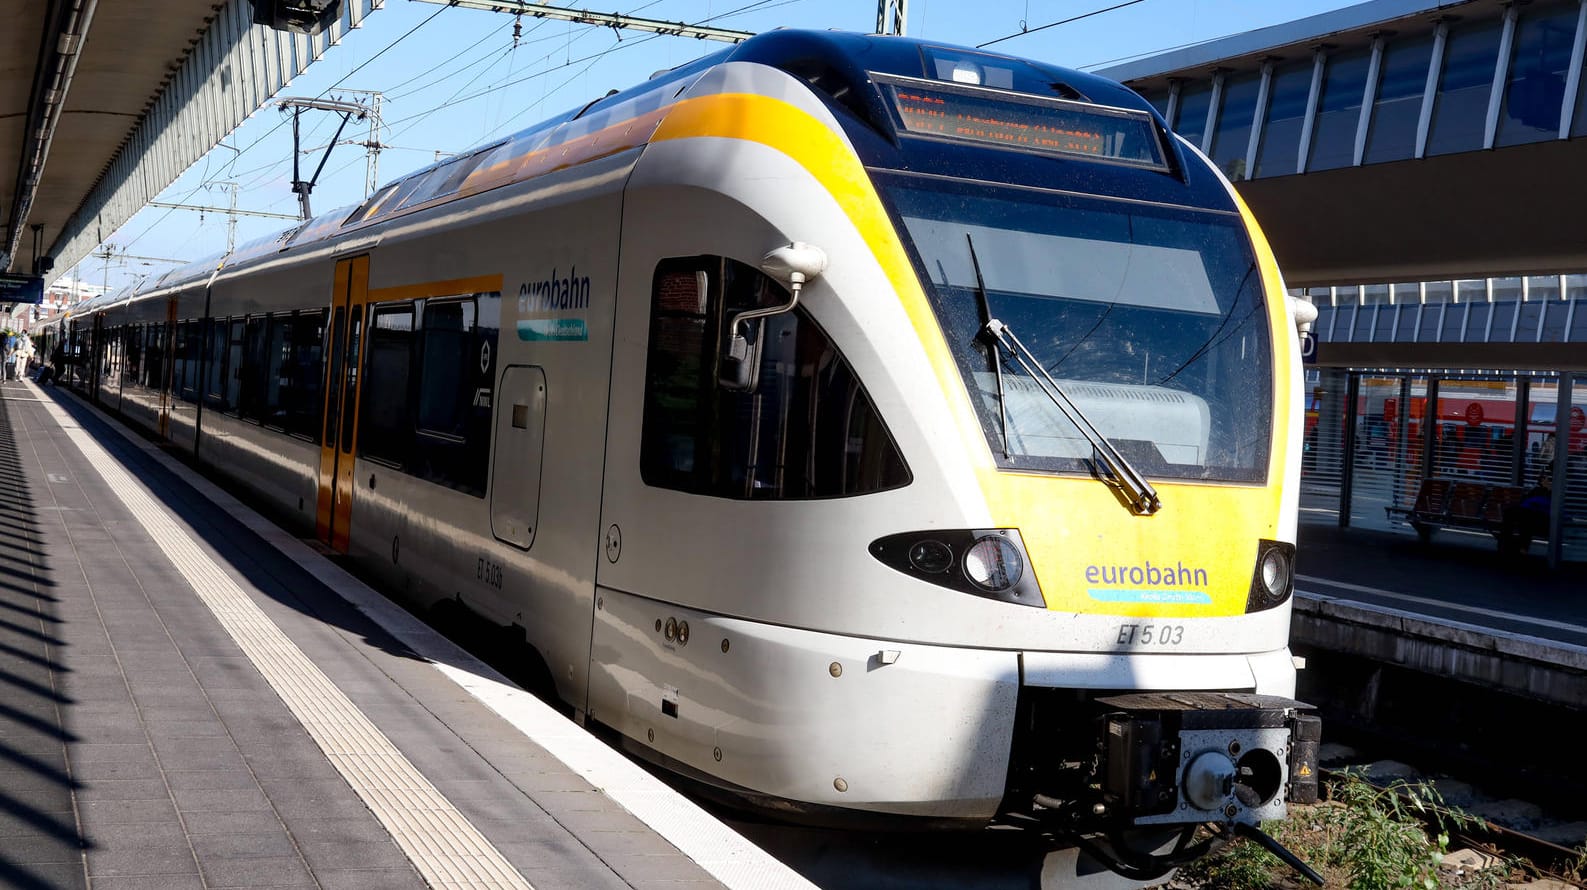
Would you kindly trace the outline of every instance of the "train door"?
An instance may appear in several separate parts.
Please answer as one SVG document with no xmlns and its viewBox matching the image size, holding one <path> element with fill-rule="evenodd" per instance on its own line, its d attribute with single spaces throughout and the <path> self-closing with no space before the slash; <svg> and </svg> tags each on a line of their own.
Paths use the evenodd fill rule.
<svg viewBox="0 0 1587 890">
<path fill-rule="evenodd" d="M 349 529 L 354 483 L 353 475 L 360 359 L 365 305 L 368 299 L 369 257 L 365 255 L 336 261 L 331 319 L 327 332 L 327 363 L 316 528 L 318 538 L 336 551 L 346 553 L 349 545 Z"/>
</svg>

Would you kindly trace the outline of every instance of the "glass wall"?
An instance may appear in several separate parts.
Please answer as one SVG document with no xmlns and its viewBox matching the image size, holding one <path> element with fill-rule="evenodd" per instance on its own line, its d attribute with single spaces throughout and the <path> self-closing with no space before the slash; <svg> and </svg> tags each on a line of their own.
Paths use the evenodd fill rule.
<svg viewBox="0 0 1587 890">
<path fill-rule="evenodd" d="M 1414 156 L 1417 129 L 1433 44 L 1431 35 L 1386 44 L 1384 48 L 1379 81 L 1364 157 L 1365 164 L 1409 159 Z"/>
<path fill-rule="evenodd" d="M 1502 23 L 1499 19 L 1451 27 L 1447 41 L 1443 69 L 1435 102 L 1427 150 L 1428 156 L 1483 149 L 1487 109 L 1497 62 Z"/>
<path fill-rule="evenodd" d="M 1237 181 L 1249 178 L 1249 172 L 1246 168 L 1250 133 L 1255 115 L 1257 99 L 1262 76 L 1258 73 L 1230 75 L 1225 82 L 1213 136 L 1211 159 L 1230 180 Z"/>
<path fill-rule="evenodd" d="M 1315 66 L 1310 59 L 1279 65 L 1273 71 L 1269 91 L 1269 104 L 1256 159 L 1255 176 L 1275 176 L 1295 173 L 1301 132 L 1308 104 L 1310 89 Z"/>
<path fill-rule="evenodd" d="M 1340 53 L 1328 58 L 1307 167 L 1309 172 L 1353 165 L 1355 139 L 1359 126 L 1361 104 L 1363 100 L 1370 60 L 1370 50 L 1358 50 Z"/>
<path fill-rule="evenodd" d="M 1556 139 L 1558 135 L 1566 78 L 1570 63 L 1579 8 L 1577 3 L 1552 7 L 1522 7 L 1517 25 L 1496 141 L 1497 146 L 1503 146 Z"/>
<path fill-rule="evenodd" d="M 1182 85 L 1174 126 L 1175 131 L 1185 138 L 1190 144 L 1199 148 L 1202 144 L 1212 93 L 1212 84 L 1209 80 Z"/>
</svg>

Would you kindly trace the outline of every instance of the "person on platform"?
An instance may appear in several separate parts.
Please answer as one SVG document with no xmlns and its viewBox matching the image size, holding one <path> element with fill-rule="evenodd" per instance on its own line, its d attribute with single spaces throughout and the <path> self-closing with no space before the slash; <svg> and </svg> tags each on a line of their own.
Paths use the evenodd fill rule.
<svg viewBox="0 0 1587 890">
<path fill-rule="evenodd" d="M 1546 538 L 1549 530 L 1553 470 L 1551 461 L 1538 475 L 1535 485 L 1514 505 L 1506 509 L 1502 518 L 1499 539 L 1500 552 L 1519 554 L 1525 553 L 1535 538 Z"/>
</svg>

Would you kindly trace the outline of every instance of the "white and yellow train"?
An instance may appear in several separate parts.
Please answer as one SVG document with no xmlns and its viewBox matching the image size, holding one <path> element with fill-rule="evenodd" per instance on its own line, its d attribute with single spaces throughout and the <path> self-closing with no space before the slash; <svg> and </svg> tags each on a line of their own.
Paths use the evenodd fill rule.
<svg viewBox="0 0 1587 890">
<path fill-rule="evenodd" d="M 1137 96 L 1111 81 L 1030 61 L 898 38 L 780 30 L 660 75 L 523 133 L 397 180 L 366 201 L 82 307 L 56 332 L 76 358 L 68 375 L 98 403 L 191 453 L 421 603 L 454 602 L 520 633 L 578 719 L 616 733 L 630 749 L 713 787 L 800 816 L 869 815 L 983 824 L 998 817 L 1037 819 L 1138 875 L 1185 857 L 1147 855 L 1135 832 L 1210 823 L 1250 826 L 1308 795 L 1316 725 L 1295 701 L 1289 632 L 1302 415 L 1294 316 L 1269 247 L 1235 191 Z"/>
</svg>

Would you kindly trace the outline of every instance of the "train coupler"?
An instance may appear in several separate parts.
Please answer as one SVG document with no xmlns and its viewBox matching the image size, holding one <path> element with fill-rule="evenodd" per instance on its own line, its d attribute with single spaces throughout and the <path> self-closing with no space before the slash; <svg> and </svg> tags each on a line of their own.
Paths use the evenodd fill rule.
<svg viewBox="0 0 1587 890">
<path fill-rule="evenodd" d="M 1320 734 L 1320 719 L 1300 713 L 1311 706 L 1291 699 L 1247 693 L 1205 692 L 1153 692 L 1124 694 L 1097 699 L 1104 708 L 1099 777 L 1103 800 L 1099 809 L 1112 823 L 1141 826 L 1212 822 L 1254 825 L 1286 815 L 1286 801 L 1313 802 L 1317 797 L 1315 760 Z"/>
</svg>

